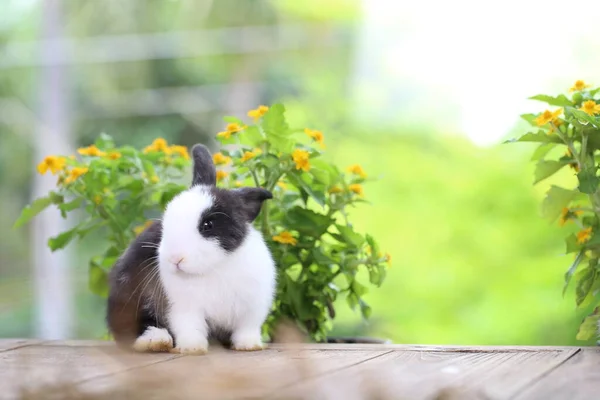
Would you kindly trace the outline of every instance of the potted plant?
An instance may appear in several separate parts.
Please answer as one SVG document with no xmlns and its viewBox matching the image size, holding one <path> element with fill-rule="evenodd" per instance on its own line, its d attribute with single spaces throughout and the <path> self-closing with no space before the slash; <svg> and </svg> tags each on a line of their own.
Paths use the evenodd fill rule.
<svg viewBox="0 0 600 400">
<path fill-rule="evenodd" d="M 383 283 L 391 257 L 381 252 L 373 236 L 356 232 L 348 216 L 348 209 L 364 202 L 363 185 L 369 178 L 359 165 L 348 166 L 344 171 L 322 159 L 325 144 L 323 132 L 311 129 L 291 129 L 286 122 L 284 105 L 276 104 L 270 107 L 262 106 L 248 112 L 249 124 L 235 117 L 224 117 L 225 128 L 215 136 L 223 147 L 212 156 L 217 167 L 218 184 L 224 187 L 257 186 L 273 191 L 274 198 L 265 204 L 255 223 L 269 244 L 278 268 L 278 288 L 272 311 L 264 327 L 265 337 L 270 337 L 276 324 L 284 319 L 292 320 L 315 341 L 325 341 L 335 314 L 335 302 L 340 294 L 345 294 L 349 307 L 358 308 L 365 319 L 371 315 L 371 307 L 362 299 L 368 288 L 356 278 L 359 269 L 366 268 L 371 285 L 379 286 Z M 102 232 L 106 239 L 105 247 L 89 260 L 89 287 L 96 295 L 107 297 L 107 273 L 130 241 L 146 227 L 151 219 L 158 216 L 169 201 L 187 187 L 183 178 L 191 166 L 187 147 L 170 144 L 158 137 L 145 148 L 139 149 L 129 146 L 117 146 L 109 135 L 101 134 L 91 146 L 78 149 L 78 155 L 66 156 L 48 155 L 37 167 L 40 174 L 51 173 L 58 177 L 56 189 L 24 208 L 15 225 L 20 226 L 50 205 L 56 205 L 64 217 L 72 211 L 83 210 L 85 217 L 73 228 L 49 239 L 48 246 L 54 251 L 62 248 L 75 238 L 83 238 L 92 231 Z"/>
<path fill-rule="evenodd" d="M 571 283 L 575 290 L 576 305 L 580 310 L 595 306 L 594 311 L 581 323 L 577 336 L 577 340 L 590 340 L 597 336 L 600 317 L 600 301 L 597 296 L 600 291 L 600 197 L 598 172 L 600 159 L 600 104 L 599 95 L 600 88 L 594 88 L 579 79 L 569 90 L 569 95 L 560 94 L 556 97 L 542 94 L 529 98 L 545 102 L 549 108 L 538 114 L 525 114 L 521 116 L 532 128 L 521 136 L 507 142 L 534 142 L 538 144 L 531 158 L 536 163 L 534 184 L 550 177 L 564 168 L 568 168 L 574 176 L 572 186 L 564 187 L 553 184 L 548 191 L 542 205 L 543 215 L 551 221 L 557 221 L 560 226 L 567 225 L 572 227 L 565 240 L 566 254 L 573 254 L 573 260 L 564 277 L 563 296 Z"/>
</svg>

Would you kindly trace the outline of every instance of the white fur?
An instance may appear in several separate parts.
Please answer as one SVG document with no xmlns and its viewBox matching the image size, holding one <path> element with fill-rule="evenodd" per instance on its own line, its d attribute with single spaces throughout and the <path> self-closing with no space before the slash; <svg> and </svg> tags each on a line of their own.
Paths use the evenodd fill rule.
<svg viewBox="0 0 600 400">
<path fill-rule="evenodd" d="M 140 352 L 153 351 L 155 352 L 160 351 L 166 351 L 174 347 L 172 338 L 166 329 L 163 329 L 151 326 L 140 336 L 136 340 L 133 346 L 135 350 Z"/>
<path fill-rule="evenodd" d="M 234 350 L 256 350 L 262 348 L 261 328 L 271 308 L 275 287 L 276 274 L 273 259 L 260 233 L 249 224 L 247 234 L 241 246 L 228 255 L 215 241 L 210 241 L 201 236 L 198 230 L 199 219 L 203 211 L 211 206 L 214 201 L 206 187 L 196 186 L 174 198 L 165 211 L 163 218 L 163 237 L 158 251 L 160 274 L 170 305 L 168 321 L 175 338 L 176 352 L 187 353 L 202 353 L 207 351 L 207 321 L 224 329 L 231 330 Z M 179 270 L 176 264 L 180 259 Z"/>
</svg>

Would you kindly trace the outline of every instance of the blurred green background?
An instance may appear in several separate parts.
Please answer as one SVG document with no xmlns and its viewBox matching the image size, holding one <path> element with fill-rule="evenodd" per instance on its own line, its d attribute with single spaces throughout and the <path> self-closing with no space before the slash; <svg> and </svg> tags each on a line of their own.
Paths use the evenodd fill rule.
<svg viewBox="0 0 600 400">
<path fill-rule="evenodd" d="M 245 117 L 246 111 L 260 104 L 284 103 L 292 126 L 320 129 L 326 135 L 327 157 L 342 166 L 359 163 L 375 181 L 365 185 L 365 196 L 372 204 L 355 209 L 352 214 L 359 230 L 371 233 L 393 257 L 388 277 L 381 289 L 371 288 L 366 298 L 374 310 L 367 324 L 340 299 L 333 335 L 367 335 L 388 338 L 398 343 L 563 345 L 583 343 L 575 341 L 576 330 L 587 310 L 576 311 L 571 292 L 562 297 L 563 275 L 572 260 L 564 254 L 563 239 L 570 227 L 561 228 L 542 219 L 538 208 L 550 182 L 532 186 L 534 168 L 529 161 L 531 145 L 500 143 L 527 128 L 519 122 L 519 114 L 538 111 L 540 106 L 525 99 L 541 92 L 565 91 L 575 79 L 593 79 L 597 58 L 579 50 L 585 31 L 569 31 L 560 45 L 573 51 L 571 64 L 537 70 L 529 64 L 536 37 L 491 29 L 482 41 L 495 46 L 494 58 L 487 60 L 471 51 L 480 44 L 466 38 L 492 16 L 476 8 L 474 23 L 448 31 L 444 21 L 435 18 L 421 28 L 426 9 L 410 3 L 390 6 L 384 1 L 202 0 L 5 0 L 0 19 L 0 296 L 0 337 L 43 337 L 34 279 L 32 230 L 11 228 L 21 208 L 32 199 L 40 129 L 40 112 L 51 103 L 67 107 L 68 134 L 64 138 L 71 148 L 87 145 L 102 131 L 114 136 L 119 144 L 146 145 L 159 136 L 186 146 L 200 141 L 215 147 L 214 134 L 222 128 L 222 115 Z M 88 293 L 86 258 L 103 237 L 91 237 L 70 246 L 73 323 L 65 335 L 89 339 L 104 334 L 104 301 Z M 41 96 L 46 72 L 54 68 L 66 80 L 48 97 Z M 506 7 L 504 13 L 518 22 L 528 10 Z M 554 179 L 569 186 L 572 177 L 566 169 Z M 57 31 L 60 38 L 44 42 L 42 35 Z M 445 36 L 433 47 L 431 36 Z M 54 46 L 65 51 L 47 51 Z"/>
</svg>

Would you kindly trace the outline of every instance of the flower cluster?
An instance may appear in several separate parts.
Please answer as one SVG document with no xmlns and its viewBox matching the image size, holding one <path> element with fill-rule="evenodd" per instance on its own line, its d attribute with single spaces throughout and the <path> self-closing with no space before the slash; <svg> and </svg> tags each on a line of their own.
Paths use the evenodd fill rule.
<svg viewBox="0 0 600 400">
<path fill-rule="evenodd" d="M 600 179 L 598 175 L 600 155 L 600 107 L 598 95 L 600 90 L 582 80 L 577 80 L 569 89 L 570 97 L 563 94 L 557 96 L 539 95 L 530 98 L 557 108 L 549 108 L 537 114 L 526 114 L 522 116 L 535 129 L 509 142 L 537 142 L 538 146 L 532 158 L 537 163 L 535 173 L 535 183 L 548 179 L 566 166 L 570 167 L 575 183 L 572 187 L 551 186 L 543 203 L 543 214 L 551 220 L 558 220 L 558 224 L 568 231 L 566 241 L 566 252 L 575 254 L 574 261 L 565 275 L 564 291 L 575 280 L 576 305 L 582 308 L 598 302 L 596 295 L 600 282 L 600 185 Z M 586 341 L 596 335 L 600 315 L 600 310 L 589 316 L 581 325 L 577 337 Z"/>
<path fill-rule="evenodd" d="M 353 272 L 359 267 L 368 269 L 371 283 L 377 286 L 382 283 L 391 259 L 389 254 L 382 254 L 372 237 L 360 235 L 352 229 L 346 217 L 345 208 L 364 200 L 363 186 L 368 176 L 360 164 L 349 165 L 343 172 L 321 159 L 326 139 L 324 132 L 313 128 L 291 129 L 286 123 L 283 105 L 277 104 L 270 107 L 262 105 L 246 114 L 253 120 L 249 123 L 233 117 L 226 117 L 224 130 L 215 135 L 223 146 L 213 157 L 217 170 L 218 184 L 234 188 L 248 184 L 263 187 L 274 193 L 274 198 L 264 204 L 257 225 L 268 240 L 278 267 L 280 286 L 272 318 L 300 318 L 299 323 L 316 339 L 322 339 L 326 333 L 327 315 L 338 293 L 343 292 L 352 307 L 359 306 L 364 317 L 370 315 L 370 308 L 361 297 L 367 290 L 357 279 Z M 340 274 L 345 274 L 351 283 L 346 287 L 335 289 L 329 284 Z M 302 286 L 300 298 L 289 298 L 298 284 Z M 377 250 L 370 252 L 371 246 Z"/>
</svg>

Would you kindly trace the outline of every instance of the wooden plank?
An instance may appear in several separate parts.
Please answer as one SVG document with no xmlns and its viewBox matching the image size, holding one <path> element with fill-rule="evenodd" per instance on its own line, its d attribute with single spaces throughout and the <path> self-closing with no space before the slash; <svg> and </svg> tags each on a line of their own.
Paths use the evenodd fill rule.
<svg viewBox="0 0 600 400">
<path fill-rule="evenodd" d="M 564 363 L 558 366 L 543 376 L 516 396 L 516 400 L 548 399 L 553 398 L 559 399 L 580 400 L 600 399 L 600 348 L 591 348 L 584 348 Z"/>
<path fill-rule="evenodd" d="M 430 399 L 440 397 L 441 391 L 455 392 L 460 393 L 451 398 L 471 399 L 508 399 L 571 357 L 578 349 L 563 350 L 527 351 L 520 352 L 512 348 L 507 350 L 449 351 L 445 349 L 441 351 L 398 350 L 342 370 L 285 388 L 272 392 L 270 398 L 299 395 L 305 393 L 326 398 L 339 398 Z"/>
<path fill-rule="evenodd" d="M 115 347 L 69 346 L 51 346 L 43 344 L 23 347 L 0 353 L 0 393 L 2 398 L 10 398 L 18 393 L 24 387 L 32 389 L 41 386 L 83 380 L 124 371 L 134 368 L 172 359 L 179 356 L 170 354 L 144 354 L 124 353 Z"/>
<path fill-rule="evenodd" d="M 129 371 L 113 376 L 90 380 L 79 387 L 83 390 L 95 392 L 105 390 L 115 383 L 126 390 L 135 388 L 136 398 L 145 398 L 141 388 L 148 388 L 146 395 L 151 395 L 155 398 L 195 398 L 201 393 L 202 399 L 245 398 L 259 398 L 283 386 L 290 385 L 303 380 L 350 366 L 386 354 L 386 351 L 363 350 L 343 351 L 317 350 L 297 348 L 271 349 L 258 352 L 238 352 L 214 348 L 204 356 L 186 356 L 167 362 Z"/>
<path fill-rule="evenodd" d="M 41 343 L 41 340 L 31 339 L 0 339 L 0 352 L 8 351 L 22 347 Z"/>
<path fill-rule="evenodd" d="M 404 344 L 364 344 L 360 343 L 354 344 L 349 344 L 337 343 L 333 344 L 313 343 L 304 343 L 295 345 L 305 349 L 326 350 L 390 350 L 413 351 L 439 351 L 462 352 L 491 352 L 495 351 L 502 352 L 542 352 L 547 351 L 554 352 L 558 350 L 568 350 L 570 351 L 577 350 L 581 347 L 575 346 L 478 346 L 456 345 L 426 345 Z M 275 349 L 284 349 L 289 346 L 286 344 L 270 344 L 269 347 Z"/>
</svg>

